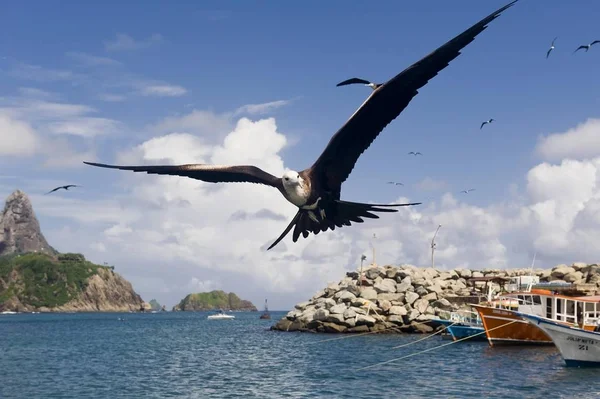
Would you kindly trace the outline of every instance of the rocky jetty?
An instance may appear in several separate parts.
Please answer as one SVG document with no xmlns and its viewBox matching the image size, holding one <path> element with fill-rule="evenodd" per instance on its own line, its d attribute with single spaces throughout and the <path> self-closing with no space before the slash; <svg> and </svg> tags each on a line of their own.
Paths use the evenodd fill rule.
<svg viewBox="0 0 600 399">
<path fill-rule="evenodd" d="M 172 311 L 199 311 L 216 310 L 220 309 L 224 310 L 245 311 L 257 311 L 256 306 L 249 301 L 240 299 L 234 292 L 228 293 L 221 290 L 213 290 L 215 291 L 190 294 L 181 300 L 178 304 L 173 307 Z"/>
<path fill-rule="evenodd" d="M 440 270 L 432 268 L 421 268 L 411 265 L 372 267 L 365 270 L 360 281 L 358 272 L 347 272 L 346 277 L 318 292 L 308 301 L 297 304 L 293 310 L 271 327 L 272 330 L 341 333 L 384 332 L 388 333 L 411 332 L 421 333 L 434 331 L 434 323 L 428 323 L 431 319 L 464 306 L 468 299 L 474 298 L 475 290 L 486 284 L 483 277 L 507 277 L 522 276 L 534 274 L 540 277 L 540 282 L 568 282 L 575 286 L 585 287 L 592 294 L 600 285 L 600 266 L 595 264 L 575 263 L 571 266 L 559 265 L 549 270 L 537 269 L 533 270 L 527 269 L 505 270 L 496 269 L 478 270 L 459 269 L 453 270 Z M 487 281 L 496 289 L 500 288 L 499 282 Z"/>
<path fill-rule="evenodd" d="M 21 190 L 17 190 L 7 197 L 3 211 L 0 214 L 0 256 L 16 253 L 28 253 L 33 252 L 44 253 L 50 255 L 56 255 L 58 252 L 50 246 L 41 232 L 39 223 L 34 211 L 29 197 Z"/>
</svg>

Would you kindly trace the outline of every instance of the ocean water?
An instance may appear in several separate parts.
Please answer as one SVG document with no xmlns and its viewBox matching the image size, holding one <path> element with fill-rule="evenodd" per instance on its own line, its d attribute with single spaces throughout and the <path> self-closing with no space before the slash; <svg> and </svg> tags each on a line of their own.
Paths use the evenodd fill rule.
<svg viewBox="0 0 600 399">
<path fill-rule="evenodd" d="M 364 370 L 360 368 L 452 342 L 437 336 L 397 349 L 390 348 L 422 339 L 425 335 L 364 335 L 360 336 L 277 332 L 267 329 L 286 313 L 272 312 L 272 320 L 259 320 L 260 313 L 235 313 L 236 320 L 206 320 L 208 312 L 168 312 L 152 314 L 34 314 L 0 315 L 0 398 L 322 398 L 600 398 L 600 369 L 567 368 L 555 347 L 490 348 L 486 342 L 459 342 L 403 360 Z"/>
</svg>

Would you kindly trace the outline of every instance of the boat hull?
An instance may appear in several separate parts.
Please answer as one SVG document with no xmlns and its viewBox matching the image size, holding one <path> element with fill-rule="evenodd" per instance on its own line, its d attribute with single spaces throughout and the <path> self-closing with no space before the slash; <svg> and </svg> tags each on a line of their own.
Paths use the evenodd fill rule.
<svg viewBox="0 0 600 399">
<path fill-rule="evenodd" d="M 445 326 L 452 340 L 455 341 L 469 337 L 473 337 L 468 340 L 479 341 L 486 341 L 487 339 L 485 334 L 481 334 L 485 332 L 483 326 L 475 326 L 467 325 L 462 323 L 458 323 L 454 324 L 454 322 L 450 320 L 439 319 L 435 319 L 431 321 L 437 322 Z"/>
<path fill-rule="evenodd" d="M 600 367 L 600 333 L 566 325 L 561 324 L 538 316 L 524 314 L 521 316 L 531 324 L 536 326 L 541 329 L 552 338 L 554 343 L 560 352 L 567 366 L 572 367 Z"/>
<path fill-rule="evenodd" d="M 552 339 L 541 329 L 521 317 L 516 311 L 505 309 L 501 309 L 478 305 L 471 305 L 479 314 L 482 320 L 488 342 L 491 346 L 506 345 L 553 345 Z"/>
</svg>

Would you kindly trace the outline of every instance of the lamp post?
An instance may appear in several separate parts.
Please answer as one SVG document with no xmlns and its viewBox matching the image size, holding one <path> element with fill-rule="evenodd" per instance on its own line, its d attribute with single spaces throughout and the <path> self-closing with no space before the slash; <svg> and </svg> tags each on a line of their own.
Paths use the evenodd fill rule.
<svg viewBox="0 0 600 399">
<path fill-rule="evenodd" d="M 372 251 L 372 264 L 375 268 L 377 266 L 376 261 L 376 252 L 374 242 L 375 239 L 377 238 L 375 232 L 373 235 L 373 240 L 371 241 Z"/>
<path fill-rule="evenodd" d="M 363 262 L 367 259 L 366 255 L 362 254 L 361 257 L 360 273 L 359 278 L 359 287 L 362 288 L 362 284 L 363 268 Z"/>
<path fill-rule="evenodd" d="M 442 225 L 440 223 L 437 228 L 431 242 L 431 264 L 433 269 L 434 267 L 434 253 L 436 245 L 435 240 L 436 237 L 438 232 Z"/>
</svg>

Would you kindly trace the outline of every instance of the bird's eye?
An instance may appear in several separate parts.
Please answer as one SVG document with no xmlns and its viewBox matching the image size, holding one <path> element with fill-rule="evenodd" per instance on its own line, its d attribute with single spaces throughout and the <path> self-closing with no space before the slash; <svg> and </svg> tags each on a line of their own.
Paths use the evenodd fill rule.
<svg viewBox="0 0 600 399">
<path fill-rule="evenodd" d="M 290 179 L 287 177 L 283 178 L 287 181 Z"/>
</svg>

